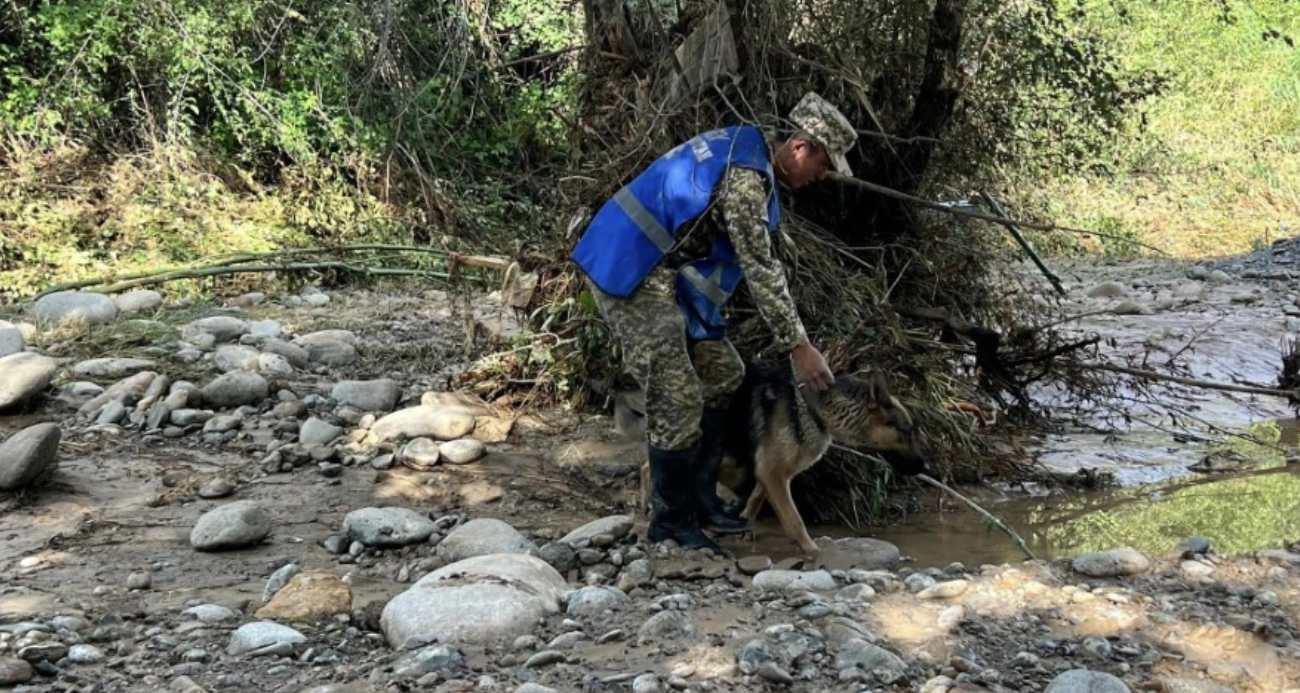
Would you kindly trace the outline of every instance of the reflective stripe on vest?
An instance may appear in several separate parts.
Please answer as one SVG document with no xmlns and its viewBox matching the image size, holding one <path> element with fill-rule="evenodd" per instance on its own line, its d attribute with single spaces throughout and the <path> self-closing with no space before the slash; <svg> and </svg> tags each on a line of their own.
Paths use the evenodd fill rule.
<svg viewBox="0 0 1300 693">
<path fill-rule="evenodd" d="M 702 294 L 717 306 L 721 306 L 728 300 L 729 296 L 720 285 L 724 268 L 720 264 L 715 267 L 711 277 L 707 278 L 694 266 L 686 265 L 681 268 L 680 273 Z"/>
<path fill-rule="evenodd" d="M 669 253 L 675 243 L 672 236 L 630 191 L 627 187 L 623 187 L 615 195 L 613 199 L 623 211 L 634 223 L 646 237 L 650 239 L 663 254 Z"/>
</svg>

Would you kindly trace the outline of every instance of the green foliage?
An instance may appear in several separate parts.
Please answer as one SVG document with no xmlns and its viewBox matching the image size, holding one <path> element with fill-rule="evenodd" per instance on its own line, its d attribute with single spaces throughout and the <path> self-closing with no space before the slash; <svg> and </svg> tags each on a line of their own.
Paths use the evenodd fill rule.
<svg viewBox="0 0 1300 693">
<path fill-rule="evenodd" d="M 474 236 L 507 229 L 513 236 L 544 228 L 533 190 L 518 188 L 519 170 L 540 171 L 562 160 L 567 107 L 575 91 L 574 60 L 565 50 L 579 42 L 580 18 L 572 5 L 519 0 L 467 4 L 400 0 L 396 2 L 274 2 L 270 0 L 91 0 L 87 2 L 18 0 L 0 25 L 0 130 L 8 135 L 0 151 L 0 295 L 27 293 L 48 281 L 140 265 L 181 263 L 207 255 L 364 240 L 428 240 L 456 246 L 455 234 Z"/>
<path fill-rule="evenodd" d="M 1300 214 L 1300 157 L 1300 48 L 1300 4 L 1283 0 L 1057 0 L 1074 31 L 1089 32 L 1109 47 L 1120 70 L 1152 75 L 1159 92 L 1130 107 L 1112 133 L 1113 139 L 1092 165 L 1053 165 L 1021 168 L 1015 177 L 1023 198 L 1067 225 L 1087 226 L 1087 220 L 1109 216 L 1142 241 L 1187 258 L 1250 250 L 1256 238 L 1276 238 L 1283 224 L 1293 227 Z"/>
</svg>

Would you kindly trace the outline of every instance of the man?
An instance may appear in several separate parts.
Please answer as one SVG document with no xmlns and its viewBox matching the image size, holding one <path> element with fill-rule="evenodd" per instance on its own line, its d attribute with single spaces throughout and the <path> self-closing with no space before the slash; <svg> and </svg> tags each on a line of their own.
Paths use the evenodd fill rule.
<svg viewBox="0 0 1300 693">
<path fill-rule="evenodd" d="M 722 457 L 722 421 L 729 399 L 744 378 L 744 364 L 726 336 L 722 307 L 743 278 L 748 281 L 760 313 L 773 333 L 775 350 L 788 355 L 800 384 L 822 392 L 834 379 L 821 353 L 811 345 L 788 290 L 782 266 L 772 252 L 770 235 L 777 229 L 780 215 L 777 182 L 794 189 L 822 179 L 830 165 L 851 176 L 844 155 L 856 140 L 856 130 L 838 110 L 815 93 L 807 93 L 789 115 L 798 130 L 782 139 L 746 125 L 705 132 L 663 155 L 598 210 L 572 255 L 586 274 L 602 316 L 623 345 L 627 366 L 645 393 L 653 505 L 649 539 L 656 542 L 672 538 L 682 547 L 721 550 L 701 529 L 701 525 L 719 532 L 744 531 L 745 521 L 724 514 L 715 490 Z"/>
</svg>

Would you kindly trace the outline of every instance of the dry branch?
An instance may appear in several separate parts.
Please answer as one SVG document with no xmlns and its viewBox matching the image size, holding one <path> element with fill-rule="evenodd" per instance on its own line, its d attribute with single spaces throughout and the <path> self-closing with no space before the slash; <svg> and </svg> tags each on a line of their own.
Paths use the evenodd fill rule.
<svg viewBox="0 0 1300 693">
<path fill-rule="evenodd" d="M 1087 363 L 1081 364 L 1083 368 L 1121 373 L 1149 380 L 1169 382 L 1197 388 L 1251 394 L 1256 394 L 1283 397 L 1293 400 L 1300 399 L 1300 390 L 1290 390 L 1224 383 L 1189 378 L 1165 374 L 1157 372 L 1105 363 Z"/>
</svg>

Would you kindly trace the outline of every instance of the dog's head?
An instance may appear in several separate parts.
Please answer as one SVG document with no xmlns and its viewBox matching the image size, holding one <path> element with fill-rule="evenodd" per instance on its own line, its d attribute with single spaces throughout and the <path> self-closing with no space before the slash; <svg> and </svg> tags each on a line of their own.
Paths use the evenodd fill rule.
<svg viewBox="0 0 1300 693">
<path fill-rule="evenodd" d="M 882 456 L 898 475 L 912 475 L 929 472 L 922 438 L 916 430 L 913 420 L 906 409 L 890 392 L 887 380 L 882 373 L 877 372 L 866 379 L 840 375 L 831 389 L 824 397 L 823 412 L 831 429 L 832 438 L 847 445 L 862 447 Z"/>
</svg>

